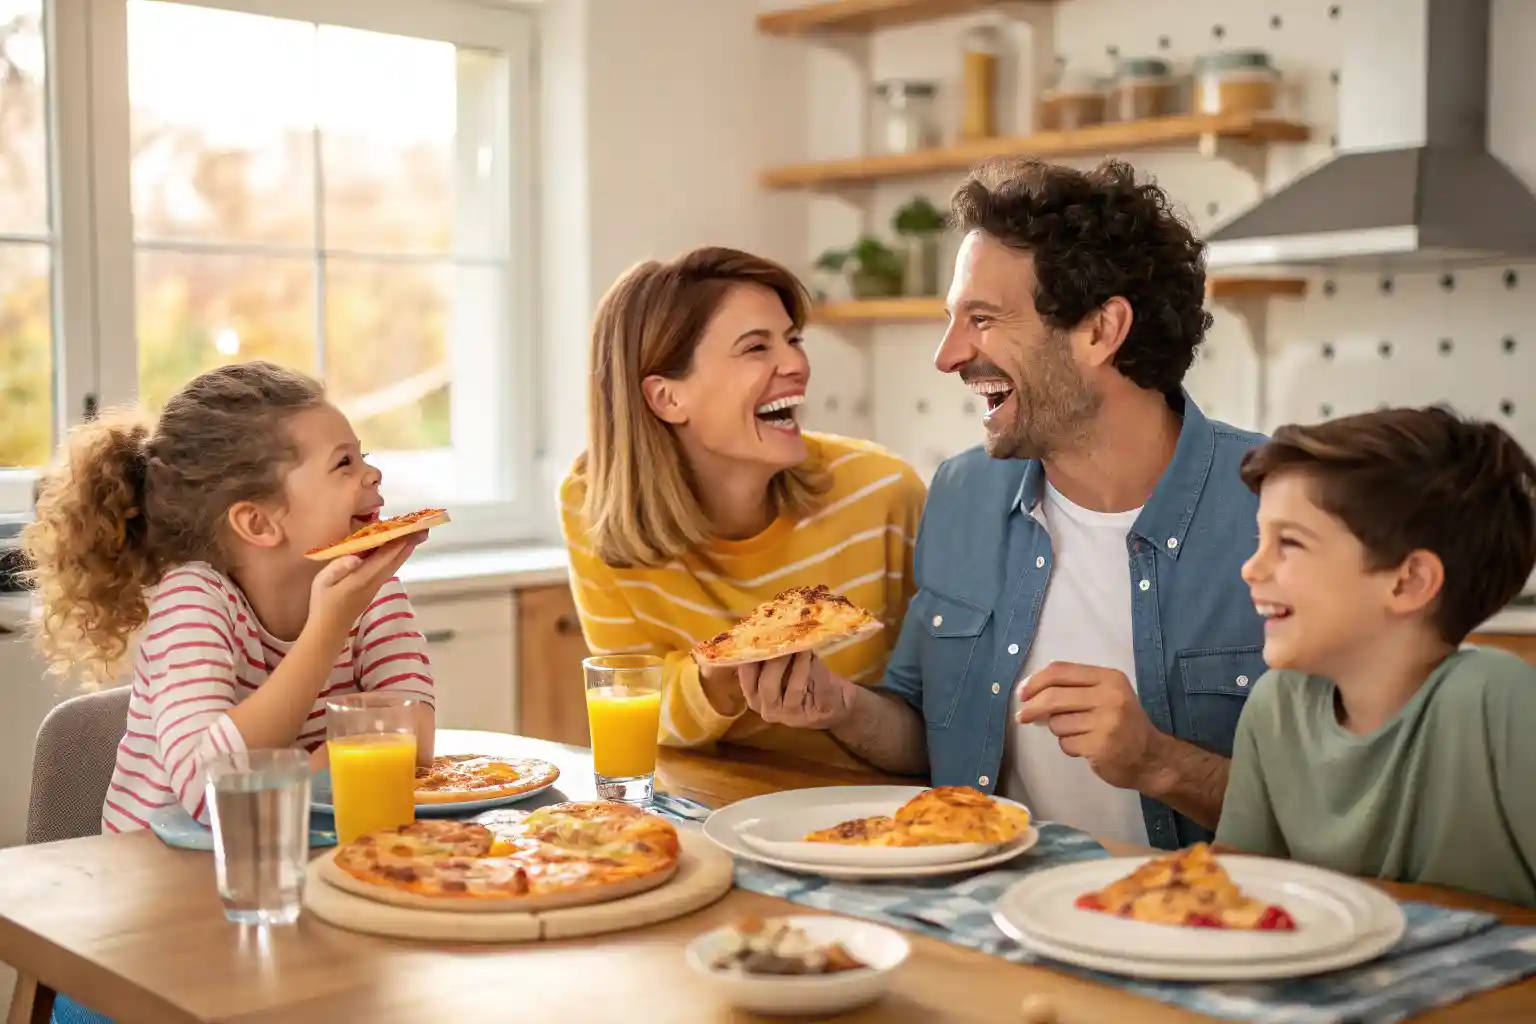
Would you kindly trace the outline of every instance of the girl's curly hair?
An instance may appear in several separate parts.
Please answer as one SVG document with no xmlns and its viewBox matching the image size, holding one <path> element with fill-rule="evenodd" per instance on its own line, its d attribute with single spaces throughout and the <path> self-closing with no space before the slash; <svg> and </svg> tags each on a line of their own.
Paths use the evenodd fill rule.
<svg viewBox="0 0 1536 1024">
<path fill-rule="evenodd" d="M 324 403 L 324 387 L 298 371 L 259 361 L 225 366 L 200 375 L 170 399 L 156 421 L 137 409 L 114 410 L 73 430 L 40 481 L 34 520 L 21 534 L 31 582 L 43 606 L 34 634 L 52 672 L 77 672 L 91 684 L 116 678 L 128 649 L 130 636 L 147 620 L 146 591 L 174 566 L 198 559 L 227 569 L 223 542 L 226 513 L 237 502 L 268 500 L 280 494 L 285 473 L 298 453 L 283 426 L 289 415 Z"/>
</svg>

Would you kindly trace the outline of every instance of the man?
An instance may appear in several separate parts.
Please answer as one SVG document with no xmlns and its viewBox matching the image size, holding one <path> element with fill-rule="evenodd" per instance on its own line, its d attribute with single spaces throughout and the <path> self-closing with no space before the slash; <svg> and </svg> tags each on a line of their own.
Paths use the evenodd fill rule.
<svg viewBox="0 0 1536 1024">
<path fill-rule="evenodd" d="M 1037 162 L 1001 161 L 981 165 L 953 197 L 954 220 L 965 234 L 948 298 L 951 320 L 936 357 L 939 370 L 957 374 L 987 402 L 985 445 L 948 460 L 935 474 L 916 545 L 916 594 L 880 687 L 867 692 L 832 675 L 812 656 L 780 659 L 742 672 L 746 700 L 765 720 L 822 729 L 869 762 L 893 772 L 930 772 L 934 785 L 961 784 L 1019 799 L 1041 819 L 1062 821 L 1098 836 L 1171 848 L 1210 838 L 1220 812 L 1236 723 L 1250 685 L 1263 673 L 1263 629 L 1238 570 L 1254 549 L 1256 501 L 1237 476 L 1240 456 L 1262 438 L 1207 419 L 1181 386 L 1205 332 L 1203 246 L 1176 216 L 1160 188 L 1135 182 L 1131 167 L 1112 161 L 1089 173 Z"/>
</svg>

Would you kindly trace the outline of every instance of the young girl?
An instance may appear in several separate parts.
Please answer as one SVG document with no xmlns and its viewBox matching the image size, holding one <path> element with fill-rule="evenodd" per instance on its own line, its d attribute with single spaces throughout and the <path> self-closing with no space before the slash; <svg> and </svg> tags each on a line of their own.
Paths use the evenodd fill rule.
<svg viewBox="0 0 1536 1024">
<path fill-rule="evenodd" d="M 384 690 L 419 699 L 418 758 L 425 764 L 433 754 L 433 678 L 409 600 L 394 573 L 426 534 L 417 534 L 370 552 L 322 564 L 305 558 L 303 552 L 334 542 L 379 515 L 381 474 L 367 463 L 347 418 L 326 400 L 321 385 L 301 373 L 259 361 L 207 371 L 169 400 L 156 423 L 130 412 L 105 416 L 74 431 L 42 483 L 34 521 L 23 535 L 43 609 L 38 640 L 54 671 L 81 670 L 89 680 L 116 680 L 135 638 L 127 727 L 103 810 L 103 831 L 121 832 L 147 827 L 146 815 L 173 802 L 207 825 L 201 766 L 213 757 L 242 749 L 302 747 L 316 767 L 324 763 L 325 699 L 359 691 Z"/>
</svg>

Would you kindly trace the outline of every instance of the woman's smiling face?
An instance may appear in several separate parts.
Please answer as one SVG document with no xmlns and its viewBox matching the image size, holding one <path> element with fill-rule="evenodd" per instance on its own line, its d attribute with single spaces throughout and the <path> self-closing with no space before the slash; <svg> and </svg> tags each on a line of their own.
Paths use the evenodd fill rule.
<svg viewBox="0 0 1536 1024">
<path fill-rule="evenodd" d="M 754 284 L 737 284 L 730 289 L 702 334 L 685 377 L 668 380 L 649 378 L 647 391 L 653 410 L 676 430 L 686 452 L 696 464 L 701 458 L 756 465 L 774 473 L 803 463 L 808 452 L 797 420 L 811 373 L 800 334 L 779 296 L 769 288 Z"/>
</svg>

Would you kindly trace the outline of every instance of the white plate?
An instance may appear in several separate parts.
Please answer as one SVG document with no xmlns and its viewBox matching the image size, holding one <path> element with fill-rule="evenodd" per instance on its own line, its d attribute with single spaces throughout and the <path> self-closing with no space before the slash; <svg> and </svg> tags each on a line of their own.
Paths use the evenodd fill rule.
<svg viewBox="0 0 1536 1024">
<path fill-rule="evenodd" d="M 1185 964 L 1194 967 L 1225 965 L 1246 970 L 1256 966 L 1308 961 L 1348 954 L 1370 936 L 1389 935 L 1388 945 L 1397 940 L 1406 924 L 1400 906 L 1378 890 L 1350 877 L 1306 865 L 1255 857 L 1223 855 L 1219 860 L 1240 887 L 1256 898 L 1282 905 L 1296 920 L 1298 928 L 1291 932 L 1263 932 L 1194 928 L 1142 923 L 1074 907 L 1077 896 L 1116 881 L 1148 860 L 1144 857 L 1113 858 L 1067 865 L 1034 874 L 1009 888 L 1000 898 L 994 915 L 1000 927 L 1027 945 L 1045 944 L 1058 959 L 1062 950 L 1119 963 Z"/>
<path fill-rule="evenodd" d="M 704 825 L 704 834 L 735 856 L 792 872 L 816 874 L 826 878 L 844 880 L 917 878 L 973 871 L 1005 863 L 1024 853 L 1038 841 L 1039 831 L 1033 827 L 1013 841 L 983 855 L 965 860 L 914 866 L 865 866 L 849 864 L 811 863 L 771 856 L 749 845 L 736 829 L 750 821 L 809 821 L 833 808 L 856 806 L 878 806 L 894 809 L 929 788 L 913 786 L 863 786 L 859 787 L 824 787 L 790 790 L 760 796 L 730 804 L 712 813 Z"/>
<path fill-rule="evenodd" d="M 1402 927 L 1388 928 L 1362 936 L 1354 945 L 1343 950 L 1306 957 L 1249 963 L 1211 961 L 1195 962 L 1176 960 L 1140 960 L 1112 955 L 1100 955 L 1030 937 L 1013 931 L 999 913 L 993 916 L 1001 929 L 1033 953 L 1066 964 L 1106 973 L 1149 980 L 1193 982 L 1245 982 L 1299 978 L 1345 969 L 1370 961 L 1391 949 L 1402 936 Z"/>
<path fill-rule="evenodd" d="M 956 843 L 911 847 L 872 847 L 801 841 L 805 834 L 854 819 L 892 815 L 901 804 L 885 801 L 827 805 L 792 814 L 782 814 L 766 819 L 752 819 L 740 824 L 736 831 L 743 842 L 766 855 L 782 860 L 813 865 L 836 865 L 895 868 L 934 865 L 975 859 L 997 851 L 1004 843 Z"/>
<path fill-rule="evenodd" d="M 772 919 L 787 922 L 804 930 L 815 943 L 838 942 L 870 968 L 817 976 L 765 976 L 715 970 L 710 965 L 723 950 L 729 929 L 719 928 L 703 934 L 691 942 L 684 953 L 691 968 L 733 1006 L 756 1013 L 811 1015 L 835 1014 L 863 1006 L 881 997 L 889 988 L 895 972 L 910 955 L 910 943 L 899 931 L 857 919 L 819 915 L 798 915 Z"/>
</svg>

